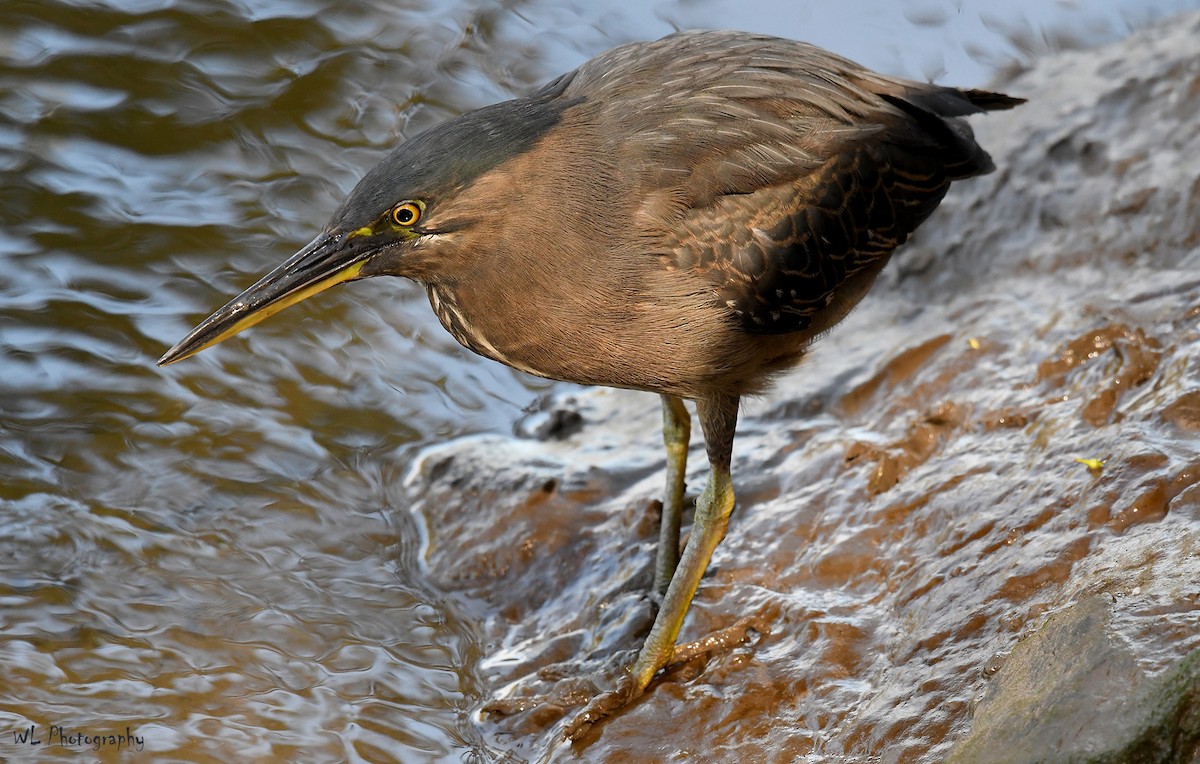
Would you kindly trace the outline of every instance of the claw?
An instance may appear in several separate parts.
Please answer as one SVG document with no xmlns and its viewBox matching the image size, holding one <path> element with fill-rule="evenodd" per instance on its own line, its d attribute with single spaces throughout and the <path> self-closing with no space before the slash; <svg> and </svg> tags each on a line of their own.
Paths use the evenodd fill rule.
<svg viewBox="0 0 1200 764">
<path fill-rule="evenodd" d="M 642 690 L 636 684 L 630 674 L 621 678 L 614 690 L 604 692 L 594 698 L 565 728 L 564 735 L 568 740 L 575 741 L 585 735 L 597 722 L 624 707 L 642 694 Z"/>
</svg>

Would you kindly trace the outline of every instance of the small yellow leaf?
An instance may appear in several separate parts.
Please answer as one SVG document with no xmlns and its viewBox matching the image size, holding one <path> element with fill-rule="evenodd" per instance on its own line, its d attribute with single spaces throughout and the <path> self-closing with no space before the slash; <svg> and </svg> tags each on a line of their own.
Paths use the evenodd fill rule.
<svg viewBox="0 0 1200 764">
<path fill-rule="evenodd" d="M 1098 472 L 1103 468 L 1104 462 L 1103 460 L 1088 458 L 1083 458 L 1077 457 L 1073 460 L 1084 465 L 1091 471 Z"/>
<path fill-rule="evenodd" d="M 979 350 L 981 347 L 981 343 L 976 337 L 968 338 L 968 344 L 972 350 Z"/>
</svg>

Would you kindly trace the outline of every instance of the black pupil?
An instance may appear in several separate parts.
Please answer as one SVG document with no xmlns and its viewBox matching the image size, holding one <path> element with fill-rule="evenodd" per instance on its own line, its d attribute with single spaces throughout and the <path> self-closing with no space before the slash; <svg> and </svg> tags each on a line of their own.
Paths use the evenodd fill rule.
<svg viewBox="0 0 1200 764">
<path fill-rule="evenodd" d="M 396 215 L 397 222 L 403 224 L 407 224 L 413 221 L 414 218 L 414 214 L 411 208 L 404 207 L 397 210 Z"/>
</svg>

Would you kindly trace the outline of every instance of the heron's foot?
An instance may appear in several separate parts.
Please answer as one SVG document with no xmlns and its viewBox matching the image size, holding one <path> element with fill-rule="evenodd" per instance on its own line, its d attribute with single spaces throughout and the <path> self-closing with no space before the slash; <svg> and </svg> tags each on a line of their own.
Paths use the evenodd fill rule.
<svg viewBox="0 0 1200 764">
<path fill-rule="evenodd" d="M 757 616 L 748 616 L 725 628 L 712 633 L 696 641 L 676 646 L 667 660 L 650 671 L 639 671 L 637 664 L 619 679 L 615 688 L 595 696 L 576 717 L 569 722 L 564 731 L 565 737 L 573 741 L 578 740 L 589 732 L 593 726 L 607 717 L 615 715 L 642 695 L 658 672 L 691 667 L 693 677 L 700 674 L 702 665 L 716 655 L 727 653 L 733 648 L 749 641 L 751 632 L 764 637 L 771 632 L 764 619 Z"/>
<path fill-rule="evenodd" d="M 523 732 L 537 732 L 555 724 L 571 709 L 593 697 L 597 690 L 596 684 L 587 677 L 571 677 L 555 682 L 550 690 L 543 694 L 523 695 L 490 700 L 482 709 L 482 714 L 500 717 L 512 717 L 520 715 L 517 725 Z"/>
<path fill-rule="evenodd" d="M 578 715 L 568 723 L 564 731 L 565 737 L 570 740 L 577 740 L 584 735 L 598 722 L 627 706 L 644 692 L 645 687 L 638 687 L 632 674 L 628 674 L 619 680 L 615 689 L 601 693 L 592 699 Z"/>
<path fill-rule="evenodd" d="M 600 693 L 602 687 L 608 685 L 636 658 L 636 650 L 623 650 L 601 658 L 592 658 L 555 662 L 537 669 L 535 673 L 509 686 L 510 695 L 503 698 L 495 698 L 486 703 L 480 711 L 485 715 L 495 717 L 517 717 L 505 723 L 514 731 L 537 733 L 556 723 L 572 709 L 583 705 Z"/>
</svg>

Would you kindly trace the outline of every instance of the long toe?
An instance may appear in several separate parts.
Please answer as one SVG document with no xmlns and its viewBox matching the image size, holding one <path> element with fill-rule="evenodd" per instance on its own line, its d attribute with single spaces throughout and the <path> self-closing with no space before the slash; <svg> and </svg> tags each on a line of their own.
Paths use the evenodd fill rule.
<svg viewBox="0 0 1200 764">
<path fill-rule="evenodd" d="M 637 685 L 632 676 L 627 675 L 620 680 L 615 689 L 597 695 L 565 728 L 564 734 L 567 739 L 574 741 L 585 735 L 596 723 L 622 709 L 642 694 L 642 688 Z"/>
</svg>

